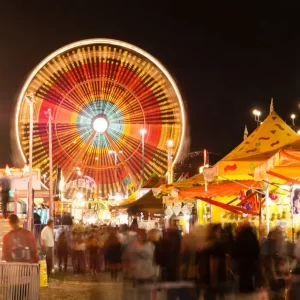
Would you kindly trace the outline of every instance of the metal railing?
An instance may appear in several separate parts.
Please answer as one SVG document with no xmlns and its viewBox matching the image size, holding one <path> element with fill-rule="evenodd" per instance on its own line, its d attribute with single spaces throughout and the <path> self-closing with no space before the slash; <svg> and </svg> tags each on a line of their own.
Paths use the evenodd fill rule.
<svg viewBox="0 0 300 300">
<path fill-rule="evenodd" d="M 39 277 L 39 264 L 19 263 L 14 263 L 0 262 L 0 299 L 3 300 L 20 300 L 18 299 L 39 300 L 39 284 L 40 286 Z"/>
</svg>

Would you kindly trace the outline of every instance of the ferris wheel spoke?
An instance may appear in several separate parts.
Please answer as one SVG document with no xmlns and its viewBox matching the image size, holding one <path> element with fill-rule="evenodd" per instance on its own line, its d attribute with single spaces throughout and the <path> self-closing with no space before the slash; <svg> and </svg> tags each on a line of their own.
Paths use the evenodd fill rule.
<svg viewBox="0 0 300 300">
<path fill-rule="evenodd" d="M 77 154 L 73 159 L 70 165 L 69 166 L 67 172 L 66 170 L 65 180 L 68 181 L 75 167 L 82 158 L 86 152 L 90 145 L 90 144 L 94 138 L 96 133 L 95 132 L 91 132 L 93 133 L 89 136 L 87 143 L 81 147 Z"/>
<path fill-rule="evenodd" d="M 122 155 L 120 155 L 119 150 L 115 145 L 115 144 L 112 139 L 106 131 L 105 134 L 105 135 L 110 144 L 110 145 L 114 150 L 119 159 L 122 163 L 126 169 L 126 170 L 130 176 L 132 181 L 137 185 L 137 179 L 135 175 L 130 168 L 126 162 Z"/>
</svg>

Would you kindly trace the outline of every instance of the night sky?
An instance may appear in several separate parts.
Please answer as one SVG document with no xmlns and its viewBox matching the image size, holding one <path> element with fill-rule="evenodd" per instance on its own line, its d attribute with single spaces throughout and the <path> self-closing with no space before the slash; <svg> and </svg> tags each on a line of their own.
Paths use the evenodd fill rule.
<svg viewBox="0 0 300 300">
<path fill-rule="evenodd" d="M 0 167 L 11 162 L 10 128 L 14 113 L 15 99 L 27 75 L 40 61 L 56 49 L 74 41 L 90 38 L 112 38 L 129 42 L 147 51 L 163 63 L 176 80 L 185 101 L 191 137 L 191 151 L 206 149 L 219 154 L 214 160 L 221 158 L 242 141 L 245 123 L 251 132 L 255 126 L 252 110 L 256 108 L 261 110 L 263 119 L 269 112 L 270 97 L 274 97 L 275 109 L 284 120 L 290 121 L 290 114 L 295 113 L 298 117 L 297 121 L 300 126 L 300 25 L 297 7 L 249 7 L 243 2 L 244 7 L 214 2 L 208 7 L 195 1 L 180 1 L 177 5 L 172 1 L 106 1 L 17 1 L 3 1 L 0 10 L 0 124 L 1 128 Z M 198 3 L 198 7 L 194 6 L 193 2 Z"/>
</svg>

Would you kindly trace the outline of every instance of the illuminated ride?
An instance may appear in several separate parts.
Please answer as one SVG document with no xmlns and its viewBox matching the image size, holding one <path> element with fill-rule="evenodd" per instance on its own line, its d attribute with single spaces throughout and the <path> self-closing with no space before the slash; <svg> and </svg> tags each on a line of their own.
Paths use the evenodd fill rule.
<svg viewBox="0 0 300 300">
<path fill-rule="evenodd" d="M 52 109 L 53 166 L 59 166 L 63 171 L 65 182 L 74 182 L 79 176 L 86 176 L 93 179 L 97 187 L 97 192 L 103 196 L 124 193 L 129 183 L 137 187 L 139 186 L 143 176 L 145 181 L 154 174 L 163 175 L 167 170 L 167 140 L 171 138 L 174 142 L 173 154 L 175 163 L 182 148 L 185 131 L 185 120 L 183 102 L 179 91 L 174 81 L 164 66 L 148 53 L 128 43 L 109 39 L 89 39 L 70 44 L 59 49 L 47 57 L 31 72 L 19 94 L 16 110 L 15 129 L 18 147 L 24 163 L 29 159 L 29 107 L 25 99 L 26 94 L 34 93 L 33 167 L 41 169 L 41 174 L 45 175 L 46 183 L 49 182 L 49 169 L 48 118 L 45 112 Z M 57 172 L 54 168 L 54 179 Z M 74 193 L 77 187 L 73 185 Z"/>
</svg>

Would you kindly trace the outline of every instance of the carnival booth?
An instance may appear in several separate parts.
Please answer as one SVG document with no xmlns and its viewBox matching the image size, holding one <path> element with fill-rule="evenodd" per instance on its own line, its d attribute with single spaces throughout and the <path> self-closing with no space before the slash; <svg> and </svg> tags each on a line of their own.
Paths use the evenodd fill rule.
<svg viewBox="0 0 300 300">
<path fill-rule="evenodd" d="M 292 229 L 293 237 L 295 239 L 295 232 L 300 229 L 299 209 L 300 189 L 300 184 L 299 180 L 300 176 L 300 138 L 298 140 L 284 147 L 278 151 L 270 158 L 265 162 L 255 168 L 255 179 L 258 180 L 267 179 L 271 182 L 276 179 L 278 181 L 284 182 L 280 187 L 281 192 L 278 198 L 280 199 L 284 198 L 284 200 L 290 207 L 288 211 L 285 215 L 288 215 L 288 228 Z M 273 214 L 270 218 L 274 218 Z"/>
<path fill-rule="evenodd" d="M 118 210 L 122 209 L 126 209 L 128 214 L 128 223 L 131 224 L 132 220 L 136 218 L 139 228 L 143 228 L 149 230 L 156 227 L 156 226 L 163 227 L 163 219 L 164 215 L 162 198 L 154 196 L 152 189 L 149 189 L 149 191 L 137 200 L 133 202 L 127 204 L 123 204 L 117 207 Z"/>
<path fill-rule="evenodd" d="M 289 192 L 279 188 L 288 181 L 282 176 L 257 176 L 258 171 L 271 166 L 275 155 L 283 149 L 288 147 L 299 140 L 297 133 L 293 130 L 272 110 L 270 114 L 263 122 L 249 137 L 245 137 L 244 141 L 217 164 L 211 168 L 204 168 L 203 174 L 207 185 L 207 194 L 210 198 L 214 192 L 213 188 L 219 189 L 214 183 L 222 181 L 225 183 L 233 182 L 240 183 L 241 187 L 244 185 L 241 189 L 241 193 L 247 193 L 249 188 L 251 190 L 252 184 L 242 184 L 240 180 L 257 180 L 260 184 L 260 188 L 256 187 L 253 194 L 257 197 L 261 198 L 261 205 L 259 209 L 259 214 L 269 230 L 271 224 L 270 222 L 271 218 L 275 223 L 275 216 L 279 224 L 284 224 L 288 227 L 291 226 L 287 221 L 290 216 L 290 212 L 287 198 L 290 194 Z M 249 195 L 240 194 L 238 197 L 239 203 L 234 205 L 237 207 L 244 203 Z M 255 205 L 255 201 L 251 201 L 251 205 L 244 205 L 244 209 L 248 211 L 243 213 L 248 215 L 250 210 L 253 210 L 253 205 Z M 194 197 L 200 196 L 194 190 Z M 276 201 L 280 201 L 280 205 L 276 204 Z M 260 168 L 258 166 L 265 166 Z"/>
<path fill-rule="evenodd" d="M 5 206 L 7 213 L 17 213 L 20 217 L 24 217 L 27 213 L 28 199 L 29 168 L 26 164 L 23 168 L 11 168 L 7 165 L 5 169 L 0 169 L 0 187 L 1 191 L 2 201 Z M 49 199 L 49 193 L 43 186 L 40 180 L 40 169 L 32 169 L 32 181 L 34 204 L 36 205 L 42 201 L 46 205 Z M 2 211 L 2 205 L 1 208 Z"/>
</svg>

